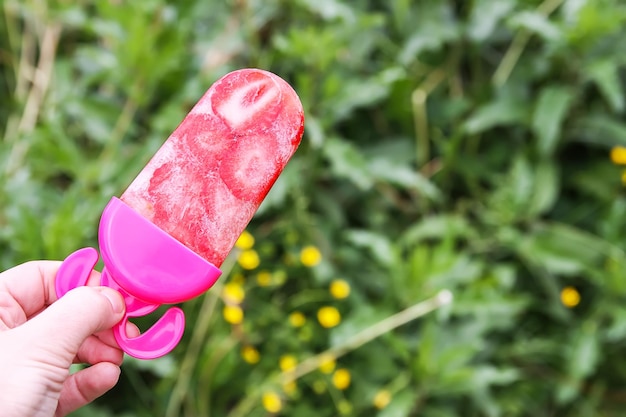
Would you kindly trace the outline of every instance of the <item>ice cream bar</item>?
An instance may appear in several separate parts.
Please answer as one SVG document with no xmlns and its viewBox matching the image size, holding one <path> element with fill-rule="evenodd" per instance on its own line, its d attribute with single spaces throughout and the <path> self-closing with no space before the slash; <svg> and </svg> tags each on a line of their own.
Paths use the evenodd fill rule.
<svg viewBox="0 0 626 417">
<path fill-rule="evenodd" d="M 289 84 L 274 74 L 259 69 L 243 69 L 228 74 L 213 84 L 122 195 L 120 199 L 151 222 L 214 265 L 219 267 L 239 236 L 251 219 L 260 204 L 298 146 L 303 132 L 303 111 L 299 98 Z"/>
<path fill-rule="evenodd" d="M 99 253 L 93 248 L 84 248 L 69 255 L 58 270 L 55 284 L 57 296 L 61 297 L 73 288 L 86 284 L 101 255 L 104 265 L 101 276 L 101 284 L 116 289 L 125 297 L 126 313 L 122 321 L 112 328 L 117 344 L 127 353 L 140 359 L 152 359 L 166 354 L 178 344 L 184 331 L 184 312 L 178 307 L 170 307 L 157 322 L 139 336 L 129 337 L 125 332 L 129 318 L 147 315 L 162 305 L 184 302 L 207 291 L 221 275 L 219 268 L 299 144 L 303 131 L 303 110 L 297 95 L 286 82 L 274 74 L 256 69 L 242 69 L 228 74 L 213 84 L 125 191 L 120 198 L 113 197 L 103 211 L 98 230 Z"/>
</svg>

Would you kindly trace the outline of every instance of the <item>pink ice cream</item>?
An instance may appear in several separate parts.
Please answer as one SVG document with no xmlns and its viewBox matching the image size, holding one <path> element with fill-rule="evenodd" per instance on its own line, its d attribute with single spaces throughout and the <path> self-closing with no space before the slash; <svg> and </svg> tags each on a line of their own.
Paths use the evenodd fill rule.
<svg viewBox="0 0 626 417">
<path fill-rule="evenodd" d="M 217 267 L 221 265 L 281 172 L 299 145 L 303 133 L 304 119 L 302 106 L 296 93 L 286 82 L 274 74 L 256 69 L 243 69 L 228 74 L 213 84 L 122 195 L 121 199 L 145 218 Z"/>
</svg>

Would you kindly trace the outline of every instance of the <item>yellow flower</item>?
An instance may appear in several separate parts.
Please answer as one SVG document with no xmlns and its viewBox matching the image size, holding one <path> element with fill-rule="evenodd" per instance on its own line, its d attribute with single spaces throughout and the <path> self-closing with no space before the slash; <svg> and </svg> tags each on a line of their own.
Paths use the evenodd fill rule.
<svg viewBox="0 0 626 417">
<path fill-rule="evenodd" d="M 228 323 L 233 324 L 240 324 L 243 320 L 244 315 L 243 311 L 241 307 L 237 305 L 226 305 L 223 310 L 223 314 L 224 318 Z"/>
<path fill-rule="evenodd" d="M 573 308 L 579 304 L 581 297 L 579 291 L 573 287 L 569 286 L 562 289 L 561 294 L 561 301 L 563 305 L 569 308 Z"/>
<path fill-rule="evenodd" d="M 348 282 L 342 279 L 337 279 L 332 281 L 330 285 L 329 290 L 332 296 L 337 299 L 343 299 L 348 297 L 350 293 L 351 288 Z"/>
<path fill-rule="evenodd" d="M 262 402 L 263 406 L 267 412 L 272 413 L 277 413 L 281 411 L 282 407 L 282 401 L 280 397 L 277 393 L 271 391 L 263 394 L 262 398 Z"/>
<path fill-rule="evenodd" d="M 341 321 L 341 316 L 339 312 L 335 307 L 331 306 L 326 306 L 319 309 L 317 315 L 318 320 L 321 325 L 326 328 L 331 328 L 337 326 Z"/>
<path fill-rule="evenodd" d="M 384 389 L 377 392 L 373 399 L 373 404 L 375 408 L 379 409 L 379 410 L 384 408 L 390 403 L 391 399 L 391 393 L 387 390 Z"/>
<path fill-rule="evenodd" d="M 352 413 L 353 409 L 353 408 L 352 404 L 348 401 L 344 399 L 341 399 L 337 405 L 337 408 L 340 414 L 344 415 L 348 415 Z"/>
<path fill-rule="evenodd" d="M 300 260 L 303 265 L 307 267 L 313 267 L 317 265 L 321 262 L 322 258 L 321 253 L 317 247 L 310 245 L 303 248 L 300 253 Z"/>
<path fill-rule="evenodd" d="M 335 387 L 340 390 L 345 390 L 350 386 L 351 380 L 351 375 L 349 371 L 344 368 L 336 370 L 332 377 L 332 382 Z"/>
<path fill-rule="evenodd" d="M 320 363 L 319 368 L 322 373 L 329 374 L 333 372 L 335 368 L 336 364 L 335 360 L 331 357 L 333 356 L 329 356 L 327 357 L 322 359 Z"/>
<path fill-rule="evenodd" d="M 301 327 L 305 324 L 306 320 L 306 318 L 303 313 L 302 313 L 298 311 L 294 311 L 296 312 L 292 312 L 289 316 L 288 319 L 290 323 L 293 327 Z"/>
<path fill-rule="evenodd" d="M 610 157 L 611 161 L 615 164 L 624 165 L 626 164 L 626 147 L 618 146 L 611 148 Z"/>
<path fill-rule="evenodd" d="M 270 272 L 266 271 L 260 271 L 257 275 L 257 282 L 259 286 L 264 287 L 271 285 L 272 281 L 272 275 Z"/>
<path fill-rule="evenodd" d="M 279 362 L 279 366 L 282 371 L 290 371 L 294 369 L 297 365 L 298 362 L 296 358 L 292 355 L 284 355 L 280 357 Z"/>
<path fill-rule="evenodd" d="M 255 348 L 251 346 L 246 346 L 241 349 L 241 354 L 244 360 L 245 361 L 250 364 L 254 364 L 258 363 L 260 359 L 260 355 L 259 351 Z"/>
<path fill-rule="evenodd" d="M 238 261 L 241 267 L 247 270 L 251 270 L 256 268 L 260 265 L 260 260 L 257 252 L 253 249 L 249 249 L 243 251 L 239 254 Z"/>
<path fill-rule="evenodd" d="M 290 395 L 294 394 L 297 390 L 297 383 L 294 381 L 290 381 L 292 382 L 284 383 L 282 387 L 284 392 L 289 395 Z"/>
<path fill-rule="evenodd" d="M 235 304 L 241 304 L 245 297 L 245 292 L 243 288 L 240 284 L 234 282 L 230 282 L 225 284 L 221 294 L 223 298 L 226 303 Z"/>
<path fill-rule="evenodd" d="M 242 250 L 247 250 L 251 249 L 254 245 L 255 241 L 254 237 L 247 231 L 244 230 L 235 243 L 235 247 Z"/>
</svg>

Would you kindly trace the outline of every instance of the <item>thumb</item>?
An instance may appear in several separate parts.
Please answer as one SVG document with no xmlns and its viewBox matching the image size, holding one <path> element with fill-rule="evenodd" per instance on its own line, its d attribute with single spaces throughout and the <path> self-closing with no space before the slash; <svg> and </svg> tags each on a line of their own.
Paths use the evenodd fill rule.
<svg viewBox="0 0 626 417">
<path fill-rule="evenodd" d="M 41 313 L 20 327 L 22 331 L 27 333 L 34 346 L 40 347 L 60 358 L 67 359 L 71 363 L 83 343 L 90 335 L 112 327 L 122 319 L 125 311 L 125 306 L 123 298 L 117 291 L 107 287 L 91 287 L 83 286 L 71 290 Z"/>
</svg>

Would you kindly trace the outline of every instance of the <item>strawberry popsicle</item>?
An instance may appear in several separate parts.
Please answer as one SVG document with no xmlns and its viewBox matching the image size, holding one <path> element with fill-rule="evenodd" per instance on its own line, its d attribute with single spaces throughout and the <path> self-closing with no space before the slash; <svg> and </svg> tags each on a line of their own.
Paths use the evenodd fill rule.
<svg viewBox="0 0 626 417">
<path fill-rule="evenodd" d="M 218 268 L 227 255 L 298 146 L 303 132 L 303 110 L 297 94 L 286 82 L 274 74 L 259 69 L 243 69 L 228 74 L 213 84 L 122 195 L 120 199 L 146 219 Z"/>
<path fill-rule="evenodd" d="M 184 311 L 175 306 L 166 310 L 158 321 L 138 336 L 131 337 L 125 332 L 130 318 L 146 316 L 162 305 L 185 302 L 209 290 L 221 274 L 219 268 L 299 144 L 303 131 L 303 110 L 297 95 L 287 83 L 272 73 L 256 69 L 242 69 L 228 74 L 213 84 L 125 191 L 120 198 L 113 197 L 104 209 L 100 221 L 98 235 L 100 254 L 95 248 L 83 248 L 69 255 L 61 265 L 56 276 L 55 287 L 58 298 L 77 286 L 86 285 L 100 256 L 104 264 L 101 275 L 101 284 L 118 290 L 124 298 L 126 306 L 125 317 L 113 327 L 114 337 L 121 349 L 130 355 L 142 359 L 157 358 L 170 352 L 182 338 L 185 326 Z"/>
</svg>

